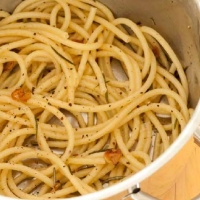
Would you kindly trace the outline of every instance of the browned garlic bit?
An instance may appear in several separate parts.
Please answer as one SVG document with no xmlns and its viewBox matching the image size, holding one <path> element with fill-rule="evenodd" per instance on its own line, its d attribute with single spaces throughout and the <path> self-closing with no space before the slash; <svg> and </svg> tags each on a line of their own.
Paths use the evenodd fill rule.
<svg viewBox="0 0 200 200">
<path fill-rule="evenodd" d="M 107 150 L 104 154 L 104 157 L 107 162 L 110 163 L 114 164 L 115 165 L 117 164 L 122 156 L 122 153 L 120 149 L 109 149 L 111 150 Z"/>
<path fill-rule="evenodd" d="M 19 101 L 24 102 L 28 101 L 31 97 L 31 93 L 27 91 L 23 90 L 25 89 L 20 88 L 18 90 L 17 88 L 14 92 L 13 91 L 11 95 L 13 99 Z"/>
</svg>

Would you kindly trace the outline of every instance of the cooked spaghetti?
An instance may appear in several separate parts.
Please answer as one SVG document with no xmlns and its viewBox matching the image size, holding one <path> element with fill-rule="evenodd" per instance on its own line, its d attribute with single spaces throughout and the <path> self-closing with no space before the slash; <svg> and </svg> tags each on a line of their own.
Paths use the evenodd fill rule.
<svg viewBox="0 0 200 200">
<path fill-rule="evenodd" d="M 190 117 L 190 111 L 187 107 L 188 93 L 188 85 L 184 70 L 176 55 L 166 41 L 154 29 L 139 25 L 126 18 L 115 18 L 110 10 L 98 1 L 88 0 L 26 0 L 19 4 L 12 14 L 0 10 L 0 133 L 0 194 L 7 196 L 26 199 L 49 198 L 64 198 L 87 194 L 103 189 L 137 173 L 163 153 L 178 136 L 184 128 Z"/>
</svg>

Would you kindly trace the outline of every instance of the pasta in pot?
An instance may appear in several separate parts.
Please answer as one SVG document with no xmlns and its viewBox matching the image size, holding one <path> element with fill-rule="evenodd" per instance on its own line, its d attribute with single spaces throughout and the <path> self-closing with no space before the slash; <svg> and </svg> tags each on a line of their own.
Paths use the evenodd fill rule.
<svg viewBox="0 0 200 200">
<path fill-rule="evenodd" d="M 98 1 L 90 0 L 26 0 L 19 4 L 12 14 L 0 10 L 0 141 L 0 191 L 1 195 L 26 199 L 47 198 L 64 198 L 82 195 L 100 190 L 133 175 L 153 161 L 169 147 L 182 131 L 189 119 L 192 112 L 187 106 L 188 96 L 188 83 L 182 66 L 172 49 L 159 33 L 149 27 L 138 25 L 127 18 L 115 18 L 110 10 Z"/>
</svg>

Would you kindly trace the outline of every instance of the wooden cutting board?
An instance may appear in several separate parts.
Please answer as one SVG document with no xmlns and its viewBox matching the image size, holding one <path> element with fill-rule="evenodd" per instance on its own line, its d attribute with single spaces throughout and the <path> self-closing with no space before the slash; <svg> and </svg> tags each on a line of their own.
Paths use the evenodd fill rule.
<svg viewBox="0 0 200 200">
<path fill-rule="evenodd" d="M 142 191 L 152 195 L 157 198 L 161 200 L 190 200 L 200 194 L 200 148 L 194 141 L 192 137 L 191 139 L 179 153 L 168 163 L 157 172 L 150 177 L 148 179 L 141 183 L 141 187 Z M 119 200 L 128 193 L 124 192 L 108 199 L 106 200 Z"/>
</svg>

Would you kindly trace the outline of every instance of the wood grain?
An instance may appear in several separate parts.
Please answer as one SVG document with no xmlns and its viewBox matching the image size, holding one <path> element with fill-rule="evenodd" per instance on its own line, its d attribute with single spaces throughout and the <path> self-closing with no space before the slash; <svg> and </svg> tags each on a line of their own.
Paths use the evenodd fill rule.
<svg viewBox="0 0 200 200">
<path fill-rule="evenodd" d="M 143 191 L 161 200 L 190 200 L 195 197 L 200 193 L 200 148 L 194 141 L 192 137 L 191 139 L 179 153 L 168 163 L 158 171 L 150 177 L 140 184 Z M 122 193 L 107 199 L 108 200 L 120 200 L 127 192 Z"/>
</svg>

